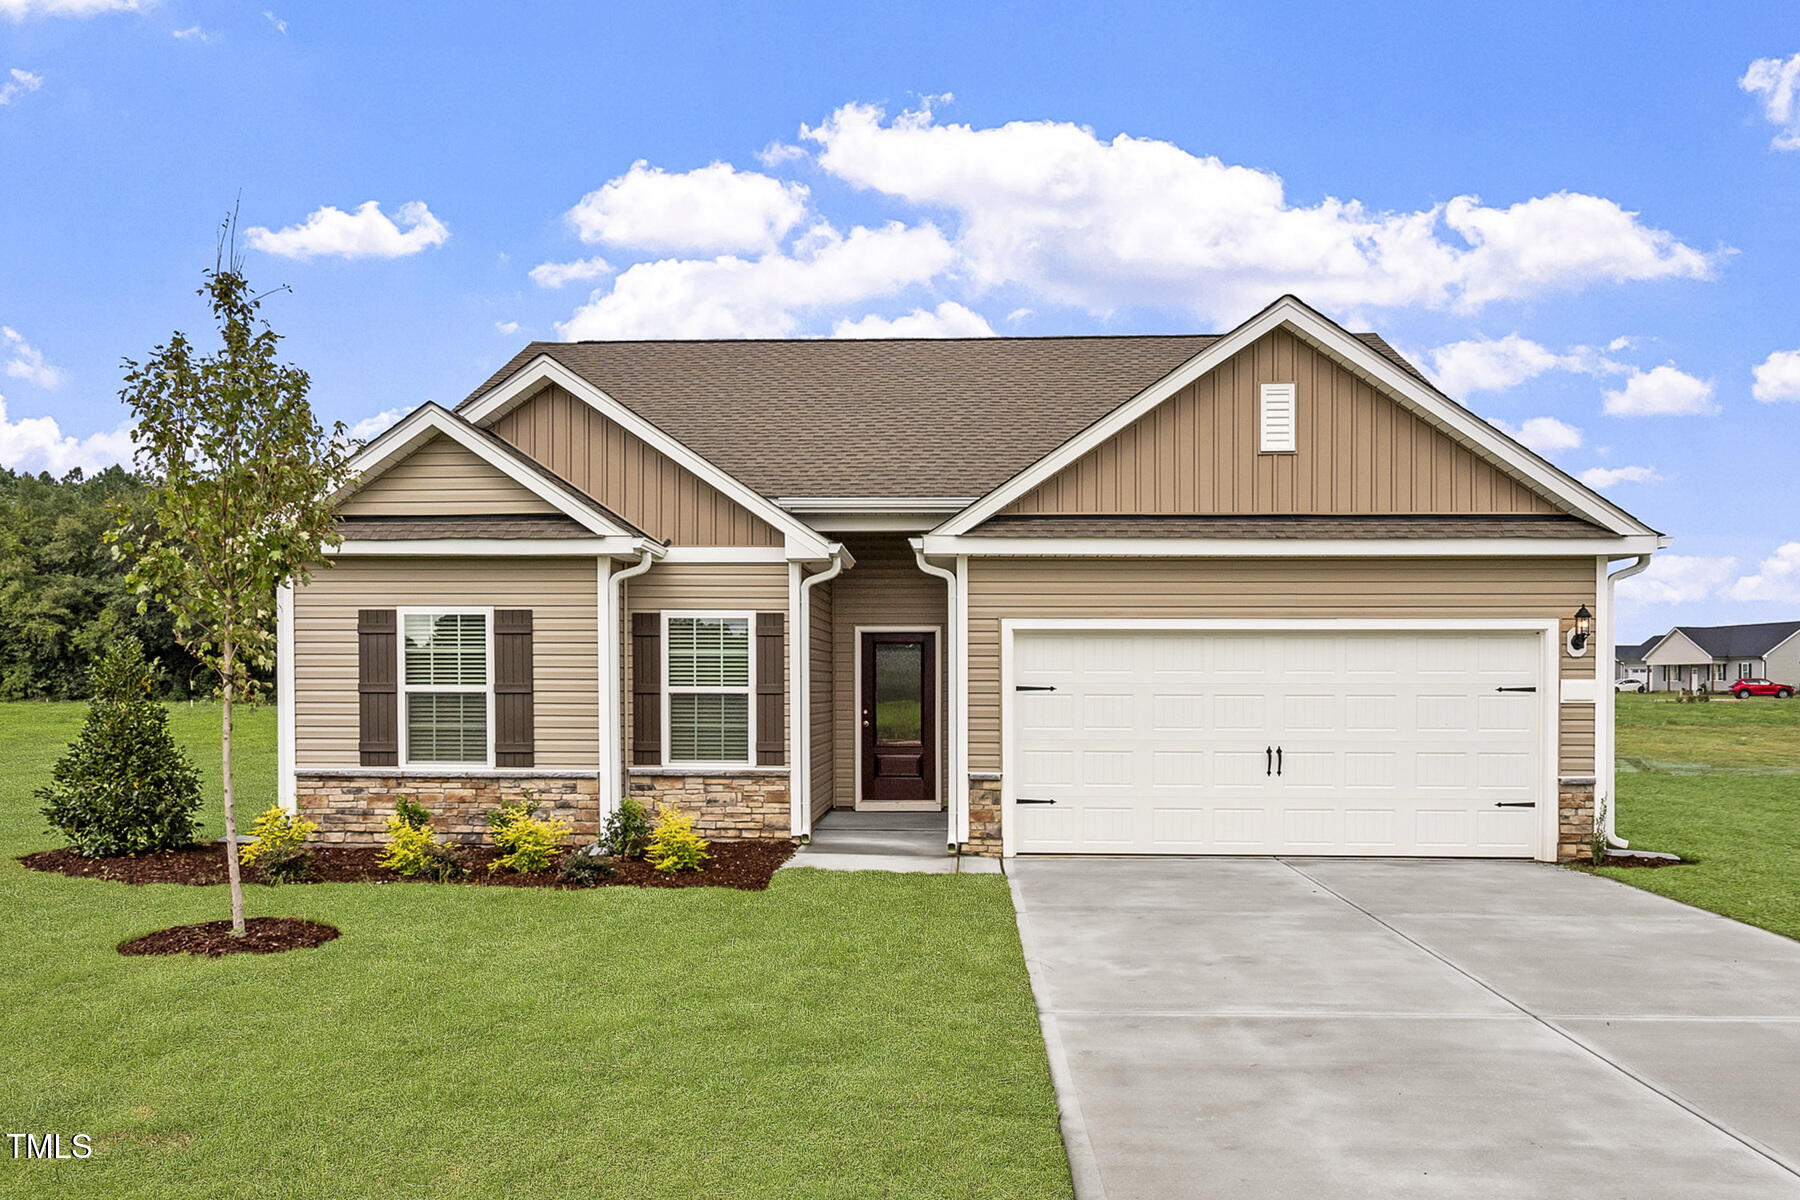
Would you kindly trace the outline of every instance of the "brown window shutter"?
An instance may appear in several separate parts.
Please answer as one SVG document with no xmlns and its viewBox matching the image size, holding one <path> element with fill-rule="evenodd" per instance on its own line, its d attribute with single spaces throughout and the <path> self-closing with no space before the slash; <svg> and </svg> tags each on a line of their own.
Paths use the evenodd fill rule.
<svg viewBox="0 0 1800 1200">
<path fill-rule="evenodd" d="M 660 765 L 662 761 L 662 727 L 661 694 L 663 670 L 660 612 L 635 612 L 632 617 L 632 682 L 633 708 L 631 761 L 635 765 Z"/>
<path fill-rule="evenodd" d="M 398 704 L 397 685 L 398 655 L 396 610 L 385 609 L 358 611 L 359 763 L 364 766 L 398 766 Z"/>
<path fill-rule="evenodd" d="M 786 763 L 786 734 L 784 718 L 785 674 L 785 612 L 762 612 L 757 614 L 755 647 L 756 727 L 757 731 L 756 762 L 758 766 L 778 766 Z"/>
<path fill-rule="evenodd" d="M 496 610 L 494 617 L 494 706 L 495 714 L 494 752 L 496 767 L 534 767 L 533 630 L 531 610 Z"/>
</svg>

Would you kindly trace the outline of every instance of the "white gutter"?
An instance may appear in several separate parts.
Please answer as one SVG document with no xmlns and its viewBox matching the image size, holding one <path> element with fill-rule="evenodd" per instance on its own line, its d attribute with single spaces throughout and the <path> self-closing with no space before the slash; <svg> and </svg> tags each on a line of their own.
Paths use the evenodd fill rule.
<svg viewBox="0 0 1800 1200">
<path fill-rule="evenodd" d="M 810 592 L 812 588 L 835 578 L 842 573 L 850 556 L 839 543 L 831 543 L 831 564 L 827 569 L 802 579 L 798 591 L 797 617 L 790 639 L 796 669 L 798 702 L 790 706 L 794 714 L 796 736 L 789 741 L 797 748 L 789 772 L 792 829 L 795 835 L 810 838 L 813 810 L 811 791 L 811 749 L 812 739 L 811 714 L 811 661 Z"/>
<path fill-rule="evenodd" d="M 968 840 L 968 784 L 964 751 L 967 735 L 967 710 L 962 698 L 966 680 L 963 652 L 966 630 L 965 609 L 960 603 L 960 580 L 957 572 L 930 564 L 925 558 L 923 537 L 908 538 L 920 570 L 947 581 L 947 596 L 950 619 L 946 624 L 946 662 L 950 668 L 946 682 L 946 695 L 951 717 L 949 724 L 950 742 L 947 769 L 949 824 L 947 831 L 948 845 L 957 846 Z"/>
<path fill-rule="evenodd" d="M 647 571 L 664 556 L 667 548 L 654 542 L 640 540 L 638 561 L 633 565 L 608 574 L 611 559 L 599 559 L 603 580 L 603 601 L 600 630 L 601 725 L 598 742 L 600 757 L 600 785 L 599 808 L 602 821 L 613 812 L 624 795 L 622 708 L 623 669 L 621 657 L 623 586 L 626 581 Z"/>
<path fill-rule="evenodd" d="M 1606 804 L 1605 819 L 1605 834 L 1609 846 L 1621 849 L 1629 848 L 1628 841 L 1617 836 L 1615 829 L 1616 813 L 1616 692 L 1613 688 L 1614 682 L 1611 678 L 1601 681 L 1609 696 L 1608 702 L 1601 706 L 1599 735 L 1601 750 L 1598 776 L 1597 801 L 1603 798 Z M 1600 626 L 1602 631 L 1600 651 L 1604 653 L 1607 672 L 1613 672 L 1616 647 L 1616 633 L 1612 617 L 1616 609 L 1614 590 L 1617 581 L 1639 574 L 1651 564 L 1650 554 L 1640 554 L 1633 564 L 1605 576 L 1603 589 L 1597 599 L 1602 608 Z M 1602 560 L 1601 570 L 1605 571 L 1606 561 Z"/>
</svg>

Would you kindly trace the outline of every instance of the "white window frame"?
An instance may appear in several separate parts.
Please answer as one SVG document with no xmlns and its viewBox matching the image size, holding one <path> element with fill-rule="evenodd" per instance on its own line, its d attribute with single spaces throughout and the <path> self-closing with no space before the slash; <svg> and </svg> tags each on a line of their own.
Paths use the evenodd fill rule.
<svg viewBox="0 0 1800 1200">
<path fill-rule="evenodd" d="M 1261 383 L 1259 390 L 1257 418 L 1259 453 L 1297 453 L 1298 439 L 1297 384 L 1293 382 Z M 1268 417 L 1268 410 L 1271 397 L 1277 397 L 1284 401 L 1287 407 L 1287 426 L 1285 443 L 1271 441 Z"/>
<path fill-rule="evenodd" d="M 414 606 L 396 608 L 396 679 L 399 702 L 397 716 L 400 761 L 403 767 L 436 770 L 495 770 L 494 640 L 494 608 L 490 606 Z M 406 619 L 408 615 L 436 616 L 457 615 L 482 615 L 485 619 L 485 685 L 408 685 L 406 681 Z M 484 693 L 486 700 L 486 756 L 481 762 L 412 761 L 408 732 L 410 695 L 414 693 Z"/>
<path fill-rule="evenodd" d="M 662 708 L 661 755 L 663 767 L 701 774 L 712 771 L 737 771 L 755 766 L 757 739 L 757 621 L 755 610 L 663 610 L 660 615 L 661 667 L 659 682 Z M 669 627 L 672 619 L 740 619 L 745 622 L 747 634 L 747 683 L 742 687 L 704 686 L 674 686 L 669 683 L 670 642 Z M 741 692 L 746 698 L 747 722 L 746 758 L 739 760 L 721 760 L 697 762 L 672 760 L 672 695 L 689 694 L 737 694 Z"/>
</svg>

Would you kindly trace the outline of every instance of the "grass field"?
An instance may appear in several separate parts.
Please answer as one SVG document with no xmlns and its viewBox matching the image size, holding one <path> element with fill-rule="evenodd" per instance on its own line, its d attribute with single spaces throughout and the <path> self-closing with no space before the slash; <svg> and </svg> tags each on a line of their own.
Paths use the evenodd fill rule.
<svg viewBox="0 0 1800 1200">
<path fill-rule="evenodd" d="M 1675 852 L 1692 865 L 1655 870 L 1600 868 L 1600 874 L 1800 939 L 1800 701 L 1765 700 L 1682 705 L 1647 695 L 1618 696 L 1617 721 L 1619 762 L 1617 831 L 1637 848 Z"/>
<path fill-rule="evenodd" d="M 228 915 L 223 888 L 130 887 L 26 871 L 13 857 L 54 844 L 30 794 L 81 721 L 81 705 L 0 704 L 0 1011 L 7 1015 L 2 1131 L 91 1135 L 98 1151 L 87 1162 L 0 1161 L 0 1193 L 10 1197 L 637 1197 L 1068 1197 L 1070 1186 L 1044 1054 L 1003 878 L 781 872 L 768 891 L 602 889 L 592 892 L 410 885 L 318 885 L 249 891 L 250 915 L 296 915 L 337 925 L 345 936 L 317 950 L 217 960 L 122 958 L 113 946 L 155 928 Z M 274 795 L 273 713 L 264 709 L 243 722 L 238 783 L 245 826 Z M 177 733 L 211 772 L 207 805 L 216 806 L 216 708 L 174 709 Z"/>
</svg>

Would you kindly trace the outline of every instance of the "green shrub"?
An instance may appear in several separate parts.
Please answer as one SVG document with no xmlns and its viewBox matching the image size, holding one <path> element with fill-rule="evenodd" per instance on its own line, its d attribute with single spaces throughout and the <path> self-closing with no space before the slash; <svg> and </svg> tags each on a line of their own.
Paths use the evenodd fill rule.
<svg viewBox="0 0 1800 1200">
<path fill-rule="evenodd" d="M 387 819 L 388 849 L 377 864 L 407 877 L 423 876 L 438 882 L 447 882 L 460 878 L 468 872 L 467 852 L 456 846 L 439 841 L 431 827 L 429 812 L 421 805 L 402 795 L 396 796 L 396 812 Z"/>
<path fill-rule="evenodd" d="M 603 844 L 596 842 L 569 853 L 563 860 L 558 876 L 564 882 L 579 886 L 594 886 L 613 876 L 616 870 L 615 859 L 606 853 Z"/>
<path fill-rule="evenodd" d="M 310 851 L 307 844 L 318 829 L 317 825 L 288 812 L 276 803 L 263 812 L 252 829 L 252 840 L 240 848 L 240 860 L 243 865 L 259 865 L 266 881 L 272 884 L 295 881 L 304 878 L 310 865 Z"/>
<path fill-rule="evenodd" d="M 117 640 L 102 653 L 92 669 L 93 698 L 81 734 L 52 769 L 50 784 L 34 793 L 45 803 L 41 811 L 53 828 L 66 836 L 77 853 L 89 858 L 185 847 L 196 841 L 196 814 L 201 801 L 201 777 L 169 733 L 167 711 L 154 697 L 154 669 L 136 638 Z"/>
<path fill-rule="evenodd" d="M 628 796 L 621 799 L 619 805 L 606 819 L 601 841 L 607 853 L 618 860 L 634 860 L 643 858 L 652 832 L 652 825 L 649 813 L 641 801 Z"/>
<path fill-rule="evenodd" d="M 710 843 L 695 832 L 695 819 L 675 809 L 664 807 L 661 811 L 646 851 L 646 858 L 656 870 L 667 872 L 700 869 L 703 862 L 710 857 L 708 850 Z"/>
<path fill-rule="evenodd" d="M 523 799 L 507 802 L 487 814 L 495 845 L 504 853 L 490 865 L 490 870 L 505 868 L 521 873 L 533 873 L 547 869 L 560 843 L 574 831 L 570 822 L 557 818 L 546 819 L 533 816 L 539 805 L 528 793 Z"/>
</svg>

